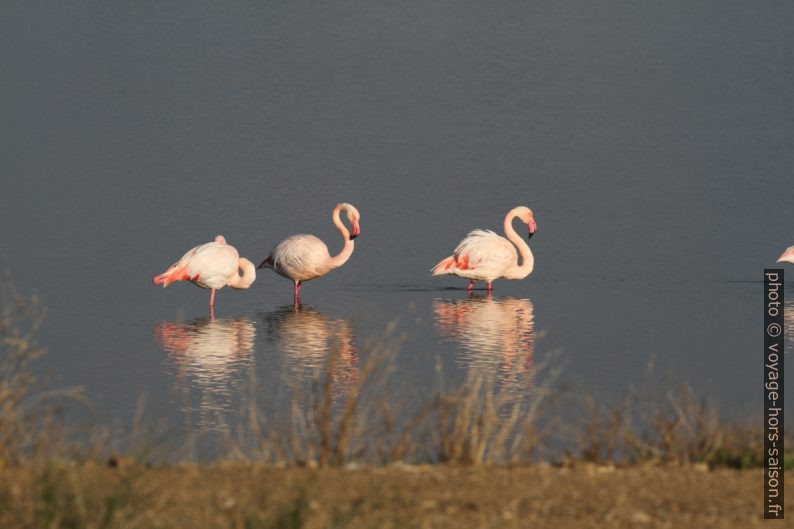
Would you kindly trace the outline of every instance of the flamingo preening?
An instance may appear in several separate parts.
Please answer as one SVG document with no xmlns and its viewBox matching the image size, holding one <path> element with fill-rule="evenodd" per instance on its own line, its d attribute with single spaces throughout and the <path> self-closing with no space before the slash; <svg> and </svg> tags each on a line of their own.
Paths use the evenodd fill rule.
<svg viewBox="0 0 794 529">
<path fill-rule="evenodd" d="M 299 304 L 299 296 L 302 283 L 323 276 L 332 270 L 341 266 L 349 259 L 354 250 L 354 240 L 360 233 L 359 221 L 360 217 L 358 210 L 353 205 L 346 203 L 341 203 L 336 205 L 332 213 L 333 222 L 341 234 L 344 240 L 344 245 L 341 251 L 335 256 L 331 256 L 325 243 L 313 235 L 302 234 L 294 235 L 282 241 L 272 250 L 270 254 L 257 268 L 269 267 L 282 276 L 292 280 L 294 284 L 294 302 Z M 351 225 L 350 232 L 340 220 L 340 212 L 344 210 Z"/>
<path fill-rule="evenodd" d="M 209 306 L 213 307 L 216 290 L 228 286 L 238 289 L 248 289 L 257 276 L 253 262 L 239 256 L 238 251 L 232 246 L 228 244 L 222 235 L 217 235 L 214 241 L 194 247 L 163 273 L 152 278 L 155 285 L 161 284 L 165 287 L 175 281 L 189 281 L 202 288 L 211 288 Z"/>
<path fill-rule="evenodd" d="M 512 226 L 512 220 L 517 217 L 528 226 L 528 238 L 532 237 L 536 230 L 536 224 L 531 210 L 524 206 L 519 206 L 507 213 L 504 222 L 504 231 L 507 238 L 501 236 L 490 230 L 473 230 L 456 247 L 453 254 L 439 262 L 431 271 L 433 275 L 451 274 L 470 279 L 468 290 L 473 290 L 475 281 L 482 280 L 486 281 L 488 291 L 492 289 L 491 281 L 498 278 L 513 279 L 523 279 L 532 272 L 534 265 L 534 258 L 528 245 L 515 231 Z M 519 266 L 516 246 L 523 262 Z"/>
</svg>

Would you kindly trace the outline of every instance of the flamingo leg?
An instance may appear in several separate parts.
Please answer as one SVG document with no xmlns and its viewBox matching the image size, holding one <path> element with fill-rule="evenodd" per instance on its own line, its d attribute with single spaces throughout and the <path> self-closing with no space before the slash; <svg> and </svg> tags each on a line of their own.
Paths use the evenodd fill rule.
<svg viewBox="0 0 794 529">
<path fill-rule="evenodd" d="M 209 309 L 210 313 L 210 321 L 214 321 L 215 320 L 214 309 L 213 305 L 210 305 Z"/>
<path fill-rule="evenodd" d="M 297 280 L 294 283 L 294 300 L 296 304 L 299 302 L 299 298 L 301 286 L 301 281 Z"/>
<path fill-rule="evenodd" d="M 467 288 L 468 291 L 472 291 L 473 290 L 475 285 L 475 281 L 473 280 L 471 280 Z"/>
<path fill-rule="evenodd" d="M 491 281 L 487 281 L 487 289 L 489 293 L 492 289 L 492 286 Z"/>
<path fill-rule="evenodd" d="M 213 307 L 214 303 L 215 291 L 214 287 L 213 289 L 212 287 L 211 292 L 209 304 L 210 307 Z"/>
</svg>

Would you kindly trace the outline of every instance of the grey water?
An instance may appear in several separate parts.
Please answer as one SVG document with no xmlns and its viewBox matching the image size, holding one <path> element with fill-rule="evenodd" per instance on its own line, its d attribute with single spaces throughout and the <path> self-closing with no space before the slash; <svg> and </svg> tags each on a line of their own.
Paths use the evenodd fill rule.
<svg viewBox="0 0 794 529">
<path fill-rule="evenodd" d="M 40 293 L 48 312 L 38 340 L 50 351 L 37 365 L 66 385 L 81 385 L 104 417 L 129 419 L 143 394 L 148 406 L 170 416 L 199 412 L 187 427 L 201 429 L 215 412 L 235 411 L 243 381 L 253 369 L 266 389 L 309 375 L 335 346 L 341 351 L 340 376 L 355 380 L 368 341 L 395 320 L 404 337 L 396 362 L 395 381 L 423 389 L 433 382 L 437 360 L 454 381 L 473 369 L 489 370 L 507 387 L 551 352 L 564 368 L 561 382 L 599 394 L 621 396 L 629 385 L 642 383 L 647 364 L 713 393 L 726 413 L 756 412 L 761 406 L 762 273 L 794 239 L 794 31 L 794 6 L 781 2 L 406 1 L 294 2 L 39 2 L 5 1 L 0 9 L 0 121 L 0 251 L 21 291 Z M 221 234 L 246 257 L 258 263 L 282 237 L 313 232 L 334 252 L 343 245 L 329 212 L 341 200 L 355 204 L 361 213 L 361 233 L 349 263 L 303 288 L 301 309 L 293 308 L 290 282 L 264 269 L 248 291 L 220 290 L 213 320 L 208 316 L 208 292 L 183 283 L 157 289 L 150 279 L 192 247 Z M 490 298 L 481 290 L 468 297 L 464 278 L 430 276 L 429 270 L 472 228 L 500 229 L 506 211 L 519 204 L 533 208 L 539 229 L 530 243 L 536 262 L 534 273 L 523 281 L 496 281 Z M 174 391 L 186 384 L 191 394 L 187 404 Z"/>
</svg>

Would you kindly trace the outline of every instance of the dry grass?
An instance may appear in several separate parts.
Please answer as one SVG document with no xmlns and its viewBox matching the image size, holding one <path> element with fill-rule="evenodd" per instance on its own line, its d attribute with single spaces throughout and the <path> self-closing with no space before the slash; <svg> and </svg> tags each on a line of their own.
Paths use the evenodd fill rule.
<svg viewBox="0 0 794 529">
<path fill-rule="evenodd" d="M 410 390 L 396 390 L 390 377 L 394 370 L 394 362 L 402 337 L 395 324 L 391 324 L 381 333 L 363 345 L 366 360 L 354 380 L 341 383 L 335 373 L 341 351 L 331 348 L 324 368 L 316 371 L 307 385 L 292 381 L 287 414 L 267 417 L 257 404 L 257 390 L 251 389 L 246 406 L 245 422 L 226 438 L 224 459 L 241 460 L 278 465 L 295 465 L 315 467 L 340 466 L 347 464 L 434 463 L 476 465 L 528 461 L 532 459 L 544 436 L 543 420 L 545 412 L 555 398 L 553 383 L 560 370 L 550 368 L 551 361 L 538 363 L 526 382 L 526 391 L 518 393 L 498 387 L 493 378 L 479 373 L 472 373 L 462 385 L 446 389 L 439 363 L 437 369 L 438 383 L 433 395 L 423 402 L 412 399 Z"/>
<path fill-rule="evenodd" d="M 654 376 L 651 361 L 644 384 L 639 388 L 630 387 L 625 397 L 618 401 L 586 395 L 578 403 L 579 414 L 565 429 L 565 438 L 569 440 L 565 453 L 567 459 L 601 463 L 608 462 L 630 464 L 645 463 L 676 464 L 706 463 L 711 466 L 726 466 L 736 468 L 758 467 L 763 465 L 763 453 L 762 422 L 760 418 L 727 419 L 720 416 L 716 402 L 709 395 L 698 395 L 689 384 L 677 380 L 673 377 L 659 379 Z M 789 455 L 786 460 L 787 468 L 794 468 L 794 459 Z"/>
<path fill-rule="evenodd" d="M 67 406 L 75 402 L 83 402 L 81 388 L 53 388 L 34 374 L 31 369 L 31 364 L 45 353 L 44 349 L 36 343 L 35 336 L 43 321 L 44 311 L 38 298 L 23 296 L 13 287 L 8 270 L 4 270 L 0 279 L 0 466 L 3 461 L 12 462 L 28 458 L 52 456 L 55 446 L 63 449 L 66 441 L 60 418 Z"/>
<path fill-rule="evenodd" d="M 338 468 L 312 469 L 297 467 L 281 468 L 248 464 L 154 468 L 136 466 L 109 468 L 89 463 L 79 466 L 60 464 L 6 468 L 0 480 L 0 526 L 12 528 L 163 528 L 190 527 L 196 529 L 255 528 L 474 527 L 698 527 L 759 527 L 765 523 L 761 516 L 760 471 L 717 470 L 709 472 L 686 467 L 666 468 L 635 466 L 623 469 L 585 464 L 559 468 L 544 466 L 516 467 L 466 467 L 443 465 L 373 467 L 351 470 Z"/>
<path fill-rule="evenodd" d="M 531 462 L 542 447 L 547 434 L 545 417 L 559 397 L 559 392 L 553 388 L 561 369 L 552 366 L 556 357 L 552 355 L 539 364 L 519 383 L 525 390 L 518 393 L 498 386 L 491 375 L 472 371 L 460 387 L 445 392 L 442 379 L 438 385 L 440 389 L 433 403 L 435 422 L 428 425 L 430 438 L 434 439 L 438 460 L 445 463 L 471 465 Z M 441 370 L 439 365 L 436 372 L 441 380 Z"/>
</svg>

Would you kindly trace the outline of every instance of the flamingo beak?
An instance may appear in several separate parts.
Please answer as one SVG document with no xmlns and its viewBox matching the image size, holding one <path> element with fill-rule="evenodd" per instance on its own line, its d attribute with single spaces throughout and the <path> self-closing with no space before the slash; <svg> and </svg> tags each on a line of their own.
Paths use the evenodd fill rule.
<svg viewBox="0 0 794 529">
<path fill-rule="evenodd" d="M 534 218 L 530 218 L 528 224 L 528 239 L 531 239 L 535 232 L 537 228 Z"/>
<path fill-rule="evenodd" d="M 357 220 L 353 220 L 352 224 L 351 232 L 349 238 L 351 241 L 360 235 L 360 229 L 359 224 Z"/>
<path fill-rule="evenodd" d="M 261 269 L 267 266 L 271 266 L 274 264 L 272 255 L 270 256 L 257 266 L 257 269 Z"/>
</svg>

